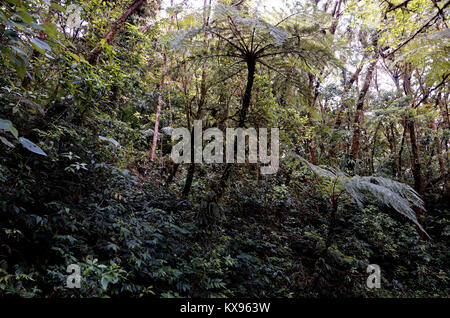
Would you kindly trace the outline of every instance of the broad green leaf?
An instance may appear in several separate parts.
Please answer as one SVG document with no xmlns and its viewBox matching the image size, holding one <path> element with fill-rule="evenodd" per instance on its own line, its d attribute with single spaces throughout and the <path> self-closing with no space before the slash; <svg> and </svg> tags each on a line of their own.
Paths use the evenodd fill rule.
<svg viewBox="0 0 450 318">
<path fill-rule="evenodd" d="M 45 28 L 43 28 L 43 26 L 39 24 L 33 22 L 32 24 L 31 22 L 31 26 L 35 29 L 40 31 L 44 31 L 45 33 Z"/>
<path fill-rule="evenodd" d="M 14 126 L 11 121 L 3 119 L 0 118 L 0 129 L 4 131 L 9 132 L 17 138 L 18 138 L 18 132 L 16 128 Z"/>
<path fill-rule="evenodd" d="M 120 147 L 119 141 L 118 143 L 114 138 L 108 138 L 103 136 L 99 136 L 99 139 L 103 141 L 107 141 L 113 144 L 118 147 Z"/>
<path fill-rule="evenodd" d="M 18 10 L 17 15 L 21 17 L 24 22 L 29 24 L 33 22 L 34 21 L 33 17 L 28 14 L 27 12 L 23 11 L 19 11 Z"/>
<path fill-rule="evenodd" d="M 23 146 L 23 147 L 32 152 L 40 155 L 47 156 L 47 154 L 38 146 L 29 140 L 23 137 L 20 137 L 19 140 Z"/>
<path fill-rule="evenodd" d="M 50 6 L 51 7 L 56 10 L 61 12 L 65 12 L 66 9 L 60 5 L 56 3 L 51 3 Z"/>
<path fill-rule="evenodd" d="M 26 67 L 25 62 L 21 56 L 19 55 L 11 55 L 10 58 L 11 62 L 16 70 L 20 78 L 21 79 L 23 79 L 25 77 L 26 71 Z"/>
<path fill-rule="evenodd" d="M 49 36 L 56 37 L 58 33 L 58 32 L 54 26 L 54 25 L 48 22 L 45 23 L 41 25 L 45 30 L 45 33 L 49 35 Z"/>
<path fill-rule="evenodd" d="M 19 54 L 23 56 L 26 56 L 26 53 L 21 49 L 16 46 L 11 46 L 10 48 L 15 51 Z"/>
<path fill-rule="evenodd" d="M 44 53 L 46 51 L 51 51 L 51 49 L 49 45 L 45 42 L 36 38 L 29 39 L 35 47 L 42 53 Z"/>
</svg>

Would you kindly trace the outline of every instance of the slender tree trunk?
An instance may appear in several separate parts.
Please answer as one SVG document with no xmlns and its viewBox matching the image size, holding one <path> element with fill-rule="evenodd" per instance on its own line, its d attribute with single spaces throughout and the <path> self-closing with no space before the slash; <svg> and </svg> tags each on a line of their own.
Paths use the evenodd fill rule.
<svg viewBox="0 0 450 318">
<path fill-rule="evenodd" d="M 373 74 L 376 70 L 376 66 L 378 58 L 379 53 L 378 44 L 378 34 L 374 34 L 372 41 L 372 48 L 374 51 L 373 58 L 374 60 L 369 65 L 363 85 L 361 90 L 358 96 L 356 107 L 355 118 L 354 116 L 353 134 L 351 147 L 350 154 L 352 160 L 350 166 L 353 170 L 355 168 L 355 164 L 358 157 L 359 150 L 360 146 L 361 132 L 361 123 L 363 112 L 364 101 L 372 80 Z M 365 45 L 366 41 L 365 35 L 361 31 L 359 34 L 361 44 Z"/>
<path fill-rule="evenodd" d="M 423 199 L 424 190 L 424 186 L 423 182 L 422 171 L 420 163 L 420 154 L 416 136 L 415 125 L 413 119 L 406 117 L 405 120 L 405 126 L 408 130 L 410 139 L 412 156 L 412 160 L 411 165 L 413 174 L 414 182 L 414 188 Z M 411 85 L 411 75 L 412 73 L 410 65 L 406 65 L 403 72 L 403 86 L 405 95 L 411 95 L 413 91 Z"/>
<path fill-rule="evenodd" d="M 359 76 L 360 73 L 362 69 L 362 63 L 357 69 L 350 79 L 349 82 L 344 85 L 343 94 L 342 92 L 341 98 L 341 102 L 334 126 L 334 130 L 338 130 L 339 129 L 342 122 L 342 117 L 346 108 L 347 108 L 346 105 L 345 100 L 346 94 L 350 89 Z"/>
<path fill-rule="evenodd" d="M 256 60 L 251 56 L 247 61 L 247 81 L 242 103 L 242 105 L 239 117 L 238 126 L 239 128 L 243 128 L 246 120 L 248 110 L 250 105 L 251 97 L 255 74 L 256 68 Z M 233 166 L 232 164 L 227 164 L 225 168 L 219 183 L 216 193 L 215 198 L 216 202 L 221 198 L 224 193 L 228 180 L 231 174 L 232 174 Z"/>
<path fill-rule="evenodd" d="M 437 98 L 439 102 L 439 104 L 441 108 L 441 112 L 443 119 L 444 126 L 447 130 L 448 129 L 450 128 L 450 124 L 448 106 L 448 102 L 449 92 L 446 92 L 443 97 L 442 94 L 438 94 Z M 443 150 L 445 154 L 445 163 L 448 164 L 449 160 L 448 137 L 444 136 L 442 141 L 444 145 L 445 148 Z M 446 183 L 446 188 L 448 185 L 446 181 Z"/>
<path fill-rule="evenodd" d="M 165 73 L 166 71 L 167 57 L 165 53 L 163 55 L 163 63 L 161 79 L 160 84 L 160 92 L 158 100 L 158 104 L 157 109 L 155 122 L 153 140 L 152 145 L 152 149 L 150 157 L 150 161 L 153 161 L 155 156 L 157 144 L 157 141 L 159 125 L 160 115 L 163 103 L 164 103 L 163 99 L 164 81 Z"/>
<path fill-rule="evenodd" d="M 194 154 L 195 149 L 194 146 L 194 128 L 192 128 L 191 133 L 191 162 L 189 165 L 188 171 L 186 177 L 185 184 L 182 192 L 183 196 L 187 196 L 189 194 L 192 184 L 195 171 Z"/>
<path fill-rule="evenodd" d="M 202 71 L 200 87 L 200 95 L 196 117 L 198 119 L 202 118 L 203 107 L 205 106 L 206 102 L 207 87 L 206 82 L 206 67 L 203 63 Z M 189 194 L 192 184 L 194 176 L 196 165 L 194 161 L 194 149 L 193 142 L 191 142 L 191 162 L 189 166 L 187 175 L 185 183 L 182 194 L 186 196 Z M 209 22 L 209 18 L 210 10 L 207 11 L 207 1 L 205 0 L 204 1 L 203 22 L 204 26 L 207 26 Z M 208 46 L 207 35 L 205 31 L 203 41 L 206 48 Z M 194 129 L 191 130 L 191 141 L 195 140 L 194 139 Z"/>
<path fill-rule="evenodd" d="M 419 148 L 416 136 L 416 131 L 414 122 L 412 118 L 405 117 L 405 129 L 407 129 L 409 133 L 410 140 L 411 146 L 411 166 L 413 175 L 414 183 L 414 187 L 417 192 L 423 200 L 424 194 L 424 186 L 420 161 L 420 155 Z M 403 86 L 404 92 L 406 96 L 412 95 L 413 91 L 411 85 L 411 73 L 412 75 L 411 65 L 406 64 L 403 70 Z M 424 227 L 422 220 L 423 210 L 419 208 L 415 207 L 414 208 L 418 222 Z M 421 238 L 423 239 L 423 233 L 418 227 L 416 229 Z"/>
<path fill-rule="evenodd" d="M 417 192 L 422 199 L 424 196 L 424 186 L 421 168 L 420 161 L 420 156 L 419 149 L 416 137 L 415 128 L 415 123 L 411 120 L 407 120 L 408 129 L 410 136 L 411 147 L 412 153 L 412 169 L 414 181 L 414 187 Z M 422 227 L 424 226 L 422 218 L 424 211 L 418 207 L 414 207 L 414 212 L 415 210 L 417 220 Z M 423 233 L 420 229 L 416 228 L 418 233 L 422 239 L 424 238 Z"/>
<path fill-rule="evenodd" d="M 445 166 L 444 159 L 442 156 L 442 152 L 441 141 L 438 135 L 438 129 L 436 124 L 433 119 L 431 123 L 431 127 L 435 134 L 434 142 L 435 142 L 436 149 L 437 153 L 437 157 L 441 173 L 445 173 Z"/>
<path fill-rule="evenodd" d="M 225 90 L 225 85 L 224 86 L 220 87 L 219 100 L 219 115 L 218 113 L 219 119 L 217 125 L 218 128 L 222 131 L 224 131 L 226 126 L 226 122 L 228 115 L 228 105 L 227 98 L 226 98 L 224 90 Z"/>
<path fill-rule="evenodd" d="M 175 176 L 180 165 L 181 164 L 177 163 L 173 166 L 173 168 L 169 176 L 168 177 L 167 181 L 165 182 L 164 186 L 168 186 L 173 180 Z"/>
<path fill-rule="evenodd" d="M 130 16 L 140 8 L 147 0 L 135 0 L 119 18 L 116 22 L 113 23 L 110 29 L 103 39 L 106 43 L 110 44 L 118 32 L 125 23 L 129 16 Z M 99 59 L 102 53 L 102 47 L 99 45 L 91 51 L 87 58 L 87 60 L 90 64 L 94 66 L 98 64 Z"/>
<path fill-rule="evenodd" d="M 354 119 L 354 128 L 351 149 L 351 156 L 354 162 L 357 160 L 360 146 L 361 130 L 361 122 L 363 111 L 364 101 L 372 79 L 374 70 L 376 66 L 377 61 L 376 59 L 369 65 L 363 86 L 359 94 L 356 106 L 356 111 Z"/>
<path fill-rule="evenodd" d="M 339 18 L 341 5 L 343 0 L 340 0 L 336 2 L 331 15 L 336 19 L 331 23 L 331 28 L 330 26 L 331 31 L 331 35 L 332 33 L 334 36 L 337 26 L 338 20 Z M 326 9 L 325 10 L 326 12 Z"/>
<path fill-rule="evenodd" d="M 192 184 L 194 176 L 196 163 L 194 161 L 194 149 L 193 142 L 191 142 L 191 162 L 189 166 L 184 188 L 182 193 L 185 197 L 189 194 Z M 206 86 L 206 73 L 205 68 L 203 68 L 201 81 L 200 88 L 200 97 L 196 116 L 198 120 L 202 118 L 202 113 L 206 100 L 207 87 Z M 194 130 L 192 127 L 191 134 L 191 141 L 195 140 L 194 139 Z"/>
<path fill-rule="evenodd" d="M 249 107 L 250 106 L 251 96 L 253 85 L 255 74 L 256 67 L 256 63 L 255 59 L 252 57 L 247 60 L 247 70 L 248 70 L 246 87 L 243 99 L 242 106 L 240 113 L 238 125 L 238 127 L 244 127 Z"/>
<path fill-rule="evenodd" d="M 394 124 L 392 123 L 389 125 L 391 126 L 386 128 L 387 133 L 388 137 L 390 134 L 390 138 L 389 143 L 390 141 L 391 154 L 393 158 L 393 177 L 396 178 L 401 178 L 401 169 L 400 160 L 397 151 L 397 146 L 396 135 L 394 129 Z"/>
<path fill-rule="evenodd" d="M 373 140 L 371 155 L 371 161 L 370 159 L 371 165 L 372 174 L 376 173 L 375 172 L 374 160 L 376 149 L 377 134 L 379 129 L 381 125 L 381 120 L 378 124 L 374 133 Z"/>
<path fill-rule="evenodd" d="M 439 165 L 441 172 L 441 174 L 445 174 L 446 172 L 444 159 L 442 155 L 441 139 L 440 138 L 438 132 L 438 127 L 435 121 L 435 119 L 431 119 L 431 127 L 434 132 L 435 136 L 435 142 L 437 153 L 437 157 Z M 441 102 L 440 99 L 440 94 L 439 94 L 436 99 L 436 108 L 439 109 L 439 106 Z"/>
<path fill-rule="evenodd" d="M 308 74 L 309 80 L 309 87 L 311 94 L 310 106 L 310 110 L 308 112 L 308 121 L 310 126 L 313 127 L 312 120 L 312 109 L 314 108 L 316 100 L 318 95 L 318 91 L 317 87 L 319 83 L 318 81 L 316 86 L 315 84 L 314 86 L 314 75 L 311 73 Z M 310 153 L 311 161 L 311 163 L 316 165 L 317 163 L 317 155 L 315 142 L 314 133 L 308 143 L 308 149 Z"/>
<path fill-rule="evenodd" d="M 407 122 L 410 139 L 411 144 L 412 156 L 412 168 L 414 180 L 414 187 L 419 194 L 423 197 L 424 191 L 424 187 L 420 163 L 420 154 L 418 145 L 416 137 L 415 126 L 414 122 L 412 120 L 408 120 Z"/>
<path fill-rule="evenodd" d="M 403 126 L 404 128 L 400 146 L 399 154 L 398 155 L 400 174 L 399 173 L 398 178 L 401 182 L 402 178 L 401 171 L 403 164 L 402 155 L 405 143 L 406 138 L 406 134 L 408 130 L 405 117 L 404 119 L 403 117 Z"/>
<path fill-rule="evenodd" d="M 448 107 L 447 103 L 448 99 L 450 93 L 448 92 L 444 94 L 444 97 L 440 92 L 437 96 L 441 110 L 441 112 L 445 125 L 445 126 L 448 130 L 450 127 L 450 119 Z"/>
<path fill-rule="evenodd" d="M 343 71 L 343 78 L 344 84 L 343 91 L 341 97 L 341 103 L 334 125 L 334 130 L 337 131 L 342 123 L 342 117 L 347 106 L 345 100 L 346 94 L 351 88 L 355 82 L 358 83 L 360 74 L 362 70 L 365 60 L 363 59 L 353 74 L 347 83 L 346 76 L 346 70 Z M 361 34 L 361 30 L 359 34 L 359 39 L 362 45 L 365 47 L 365 42 L 363 43 Z M 351 33 L 349 33 L 350 38 L 349 36 L 348 40 L 351 41 Z M 346 58 L 343 58 L 343 62 L 345 63 L 347 62 Z M 338 12 L 335 12 L 336 15 L 338 14 Z M 337 20 L 338 16 L 336 16 Z"/>
<path fill-rule="evenodd" d="M 183 196 L 187 196 L 189 194 L 192 184 L 195 171 L 195 163 L 193 162 L 191 162 L 188 169 L 188 174 L 187 172 L 185 183 L 182 194 Z"/>
<path fill-rule="evenodd" d="M 353 74 L 348 82 L 345 82 L 345 75 L 344 78 L 344 86 L 343 91 L 341 95 L 341 101 L 337 115 L 334 123 L 333 132 L 334 137 L 330 149 L 331 149 L 329 153 L 331 157 L 335 157 L 335 155 L 339 146 L 342 145 L 342 141 L 340 141 L 340 138 L 337 138 L 338 131 L 342 123 L 342 119 L 344 115 L 344 112 L 347 108 L 346 97 L 347 93 L 353 85 L 353 83 L 358 81 L 359 76 L 362 69 L 363 63 L 361 63 Z"/>
</svg>

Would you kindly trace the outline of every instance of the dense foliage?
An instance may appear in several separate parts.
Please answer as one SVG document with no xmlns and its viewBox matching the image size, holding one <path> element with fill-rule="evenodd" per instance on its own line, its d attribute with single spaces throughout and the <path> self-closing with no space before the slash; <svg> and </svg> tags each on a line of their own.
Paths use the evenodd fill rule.
<svg viewBox="0 0 450 318">
<path fill-rule="evenodd" d="M 450 43 L 448 25 L 449 1 L 402 0 L 396 1 L 282 1 L 275 11 L 251 1 L 209 0 L 192 9 L 190 1 L 92 0 L 7 0 L 0 3 L 0 297 L 334 297 L 448 297 L 450 293 L 450 222 L 448 172 Z M 280 127 L 280 168 L 275 175 L 261 175 L 260 164 L 174 164 L 171 158 L 170 128 L 186 127 L 191 131 L 194 120 L 203 120 L 203 127 Z M 79 264 L 82 271 L 81 289 L 66 289 L 67 265 Z M 367 264 L 381 265 L 382 289 L 366 288 Z"/>
</svg>

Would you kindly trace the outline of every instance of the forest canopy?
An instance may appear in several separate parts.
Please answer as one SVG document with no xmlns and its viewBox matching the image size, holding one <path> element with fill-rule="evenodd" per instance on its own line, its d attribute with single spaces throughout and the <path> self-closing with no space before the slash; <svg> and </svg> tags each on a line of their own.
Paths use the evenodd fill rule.
<svg viewBox="0 0 450 318">
<path fill-rule="evenodd" d="M 0 297 L 284 297 L 450 297 L 449 125 L 450 33 L 448 27 L 449 1 L 427 0 L 298 0 L 163 0 L 2 0 L 0 10 Z M 367 269 L 374 264 L 381 268 L 380 288 L 369 287 Z M 67 277 L 73 268 L 81 270 L 76 289 Z M 174 160 L 174 151 L 186 160 Z"/>
</svg>

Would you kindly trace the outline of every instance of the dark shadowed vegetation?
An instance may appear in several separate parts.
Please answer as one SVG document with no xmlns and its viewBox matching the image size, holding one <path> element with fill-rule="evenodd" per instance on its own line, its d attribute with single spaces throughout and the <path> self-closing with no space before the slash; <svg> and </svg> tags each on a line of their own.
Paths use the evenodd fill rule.
<svg viewBox="0 0 450 318">
<path fill-rule="evenodd" d="M 449 24 L 450 1 L 404 0 L 267 1 L 262 3 L 251 0 L 160 1 L 156 0 L 1 0 L 0 9 L 0 297 L 8 297 L 322 297 L 450 297 L 449 125 L 450 37 Z M 185 127 L 194 135 L 194 120 L 202 120 L 203 128 L 280 128 L 279 168 L 276 174 L 261 174 L 261 163 L 174 163 L 171 158 L 172 128 Z M 79 264 L 82 276 L 80 289 L 66 289 L 67 265 Z M 378 264 L 382 272 L 381 289 L 366 288 L 368 264 Z"/>
</svg>

